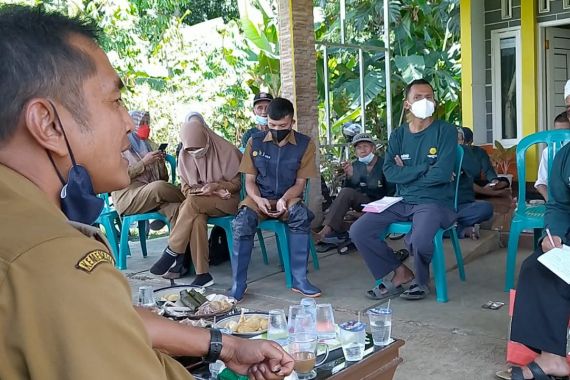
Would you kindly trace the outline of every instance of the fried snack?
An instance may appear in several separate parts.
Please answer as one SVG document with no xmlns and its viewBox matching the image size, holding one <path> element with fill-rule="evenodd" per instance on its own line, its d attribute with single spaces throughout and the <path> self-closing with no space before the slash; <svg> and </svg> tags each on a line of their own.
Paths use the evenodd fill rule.
<svg viewBox="0 0 570 380">
<path fill-rule="evenodd" d="M 268 322 L 267 317 L 254 316 L 250 317 L 246 317 L 242 315 L 239 321 L 231 321 L 226 324 L 226 328 L 234 332 L 242 334 L 245 333 L 252 333 L 264 331 L 268 328 Z"/>
<path fill-rule="evenodd" d="M 170 302 L 174 302 L 178 301 L 179 297 L 179 295 L 177 294 L 171 294 L 161 297 L 161 301 Z"/>
</svg>

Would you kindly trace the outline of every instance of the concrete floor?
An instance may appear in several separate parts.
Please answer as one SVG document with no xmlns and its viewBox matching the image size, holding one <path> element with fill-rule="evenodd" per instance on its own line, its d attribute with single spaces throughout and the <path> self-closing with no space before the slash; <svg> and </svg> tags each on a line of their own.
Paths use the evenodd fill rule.
<svg viewBox="0 0 570 380">
<path fill-rule="evenodd" d="M 412 302 L 393 298 L 391 305 L 394 311 L 392 336 L 404 339 L 406 343 L 401 352 L 404 362 L 398 369 L 395 378 L 399 380 L 418 378 L 439 380 L 472 379 L 493 379 L 496 371 L 504 368 L 504 362 L 508 321 L 508 294 L 503 292 L 506 249 L 499 248 L 499 237 L 496 232 L 484 231 L 480 241 L 462 240 L 463 255 L 466 259 L 466 282 L 461 282 L 458 277 L 451 245 L 446 241 L 446 256 L 449 302 L 445 304 L 437 303 L 433 294 L 426 300 Z M 319 254 L 321 269 L 315 272 L 310 264 L 310 280 L 323 290 L 323 295 L 317 301 L 321 303 L 332 303 L 338 322 L 354 318 L 377 303 L 364 297 L 364 292 L 372 287 L 374 281 L 356 251 L 342 257 L 334 251 Z M 301 296 L 285 288 L 284 275 L 280 270 L 274 240 L 270 235 L 265 238 L 271 265 L 265 266 L 262 261 L 260 251 L 256 248 L 253 254 L 248 277 L 249 283 L 247 296 L 240 305 L 253 309 L 264 310 L 287 307 L 300 301 Z M 140 285 L 151 285 L 156 288 L 170 286 L 170 281 L 149 274 L 148 269 L 161 253 L 167 242 L 165 237 L 148 241 L 149 257 L 142 258 L 138 243 L 130 243 L 133 254 L 128 260 L 128 269 L 124 271 L 131 285 L 134 298 Z M 231 286 L 231 270 L 228 262 L 210 269 L 217 283 L 208 290 L 222 293 Z M 495 311 L 480 308 L 489 300 L 505 302 L 505 307 Z M 191 276 L 176 281 L 177 284 L 189 284 L 192 280 Z M 520 252 L 518 265 L 527 254 L 530 250 Z M 402 241 L 390 242 L 395 247 L 401 247 Z"/>
</svg>

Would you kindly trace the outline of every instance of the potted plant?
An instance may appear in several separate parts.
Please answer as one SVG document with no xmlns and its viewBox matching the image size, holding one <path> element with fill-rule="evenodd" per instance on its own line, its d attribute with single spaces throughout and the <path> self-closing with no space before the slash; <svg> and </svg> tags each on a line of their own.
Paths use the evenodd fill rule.
<svg viewBox="0 0 570 380">
<path fill-rule="evenodd" d="M 506 149 L 499 141 L 495 140 L 495 148 L 493 152 L 490 157 L 499 177 L 504 177 L 508 179 L 510 184 L 512 185 L 513 175 L 509 173 L 510 166 L 516 159 L 516 144 Z"/>
</svg>

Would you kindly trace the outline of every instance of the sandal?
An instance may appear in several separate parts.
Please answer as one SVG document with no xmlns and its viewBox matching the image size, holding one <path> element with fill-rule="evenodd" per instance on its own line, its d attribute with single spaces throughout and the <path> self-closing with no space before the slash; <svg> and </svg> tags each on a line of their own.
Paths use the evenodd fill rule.
<svg viewBox="0 0 570 380">
<path fill-rule="evenodd" d="M 557 380 L 568 379 L 568 377 L 557 377 L 545 374 L 545 373 L 542 369 L 537 363 L 533 361 L 527 365 L 533 376 L 533 380 Z M 521 367 L 513 366 L 511 369 L 511 380 L 524 380 L 523 371 Z"/>
<path fill-rule="evenodd" d="M 420 300 L 426 298 L 426 296 L 430 294 L 429 288 L 426 286 L 421 286 L 417 284 L 412 284 L 408 289 L 401 294 L 400 293 L 400 298 L 402 298 L 408 300 Z"/>
<path fill-rule="evenodd" d="M 400 285 L 395 287 L 391 281 L 385 280 L 381 283 L 365 293 L 368 298 L 375 300 L 382 300 L 394 297 L 400 295 L 404 292 L 404 288 Z"/>
<path fill-rule="evenodd" d="M 478 240 L 480 237 L 480 226 L 479 224 L 475 224 L 471 229 L 470 235 L 469 237 L 473 240 Z"/>
</svg>

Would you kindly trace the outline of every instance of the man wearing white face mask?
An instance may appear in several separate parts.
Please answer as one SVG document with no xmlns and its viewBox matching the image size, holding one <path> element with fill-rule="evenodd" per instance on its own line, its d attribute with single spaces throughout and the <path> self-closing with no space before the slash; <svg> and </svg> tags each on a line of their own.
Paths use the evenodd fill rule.
<svg viewBox="0 0 570 380">
<path fill-rule="evenodd" d="M 242 137 L 241 142 L 241 146 L 244 150 L 246 146 L 249 139 L 253 133 L 261 131 L 267 131 L 268 127 L 267 109 L 269 104 L 273 98 L 271 94 L 264 92 L 260 92 L 254 96 L 253 103 L 253 119 L 255 123 L 255 126 L 246 131 Z"/>
<path fill-rule="evenodd" d="M 365 294 L 369 297 L 378 300 L 398 295 L 409 300 L 424 299 L 429 293 L 429 266 L 434 251 L 433 238 L 438 229 L 448 227 L 457 219 L 453 207 L 453 191 L 452 177 L 457 145 L 457 131 L 451 124 L 432 118 L 435 109 L 434 92 L 432 86 L 423 79 L 413 80 L 406 88 L 404 108 L 409 111 L 409 123 L 403 125 L 394 131 L 390 137 L 383 168 L 387 180 L 397 186 L 397 195 L 403 197 L 402 201 L 393 205 L 382 213 L 367 213 L 355 222 L 350 229 L 350 236 L 377 282 L 383 281 Z M 392 249 L 379 237 L 392 222 L 412 221 L 414 227 L 405 237 L 406 244 L 414 256 L 414 271 L 402 264 Z M 403 284 L 412 283 L 408 289 L 404 291 Z M 394 273 L 391 279 L 383 279 L 392 272 Z"/>
<path fill-rule="evenodd" d="M 352 162 L 344 162 L 343 167 L 346 178 L 344 185 L 335 200 L 332 204 L 324 221 L 323 227 L 317 237 L 319 241 L 334 243 L 346 234 L 346 227 L 343 221 L 346 214 L 351 208 L 357 211 L 362 211 L 362 204 L 371 202 L 391 193 L 382 169 L 384 157 L 378 155 L 375 151 L 375 142 L 371 135 L 367 133 L 361 133 L 353 137 L 352 144 L 354 146 L 357 159 Z"/>
</svg>

